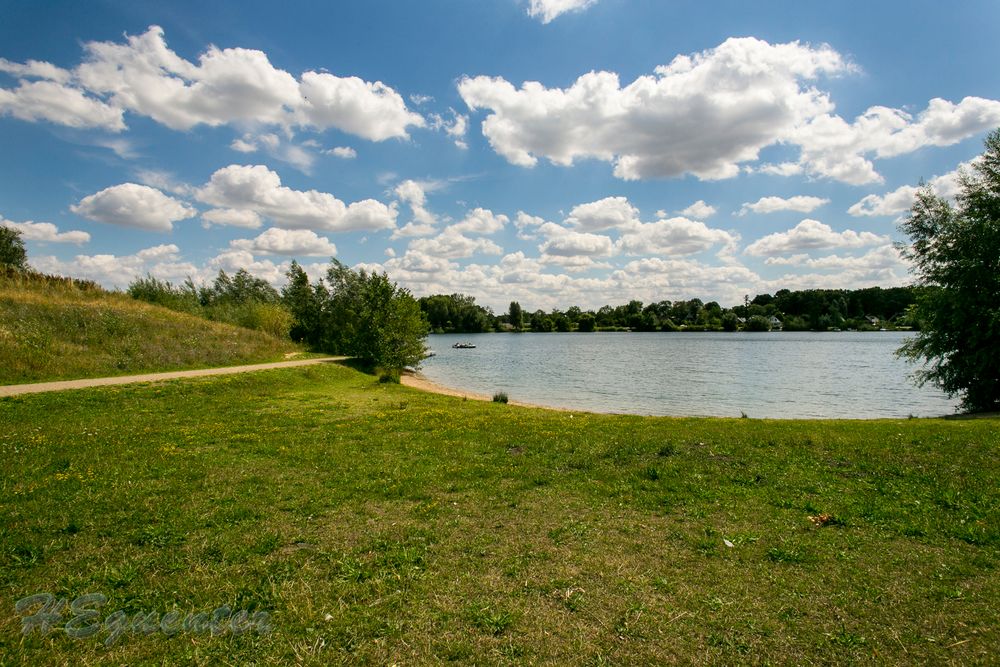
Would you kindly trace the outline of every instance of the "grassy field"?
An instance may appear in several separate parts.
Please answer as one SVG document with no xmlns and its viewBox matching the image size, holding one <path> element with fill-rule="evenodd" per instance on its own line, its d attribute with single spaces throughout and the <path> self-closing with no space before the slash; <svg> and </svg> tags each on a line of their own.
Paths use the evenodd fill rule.
<svg viewBox="0 0 1000 667">
<path fill-rule="evenodd" d="M 332 364 L 301 369 L 0 399 L 0 571 L 5 610 L 0 616 L 0 664 L 288 664 L 457 662 L 485 664 L 760 663 L 996 663 L 1000 609 L 1000 432 L 996 419 L 845 422 L 646 418 L 547 411 L 425 394 Z M 74 639 L 62 631 L 23 637 L 14 601 L 43 591 L 68 600 L 90 592 L 106 595 L 94 636 Z M 270 614 L 271 632 L 136 634 L 110 621 L 123 615 L 210 612 L 220 606 Z"/>
<path fill-rule="evenodd" d="M 137 301 L 125 295 L 90 289 L 79 289 L 67 283 L 0 276 L 0 384 L 14 384 L 50 380 L 119 375 L 281 360 L 286 352 L 299 350 L 290 341 L 277 339 L 260 332 L 210 321 Z"/>
</svg>

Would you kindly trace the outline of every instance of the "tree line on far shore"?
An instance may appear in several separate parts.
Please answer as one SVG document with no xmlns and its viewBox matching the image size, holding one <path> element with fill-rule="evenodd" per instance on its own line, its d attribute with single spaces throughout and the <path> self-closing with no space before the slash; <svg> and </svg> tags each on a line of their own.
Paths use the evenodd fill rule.
<svg viewBox="0 0 1000 667">
<path fill-rule="evenodd" d="M 905 287 L 889 288 L 871 287 L 857 290 L 780 290 L 773 294 L 758 294 L 752 299 L 747 295 L 742 304 L 727 308 L 714 301 L 707 302 L 697 299 L 645 303 L 635 300 L 616 306 L 607 305 L 595 310 L 584 310 L 576 306 L 563 310 L 525 312 L 518 302 L 512 302 L 506 313 L 496 314 L 490 308 L 477 305 L 474 297 L 461 294 L 427 296 L 419 299 L 420 308 L 425 314 L 434 333 L 479 333 L 497 331 L 567 332 L 618 331 L 765 331 L 773 330 L 800 331 L 907 329 L 919 329 L 919 321 L 912 316 L 912 308 L 922 294 L 935 288 L 929 287 Z"/>
</svg>

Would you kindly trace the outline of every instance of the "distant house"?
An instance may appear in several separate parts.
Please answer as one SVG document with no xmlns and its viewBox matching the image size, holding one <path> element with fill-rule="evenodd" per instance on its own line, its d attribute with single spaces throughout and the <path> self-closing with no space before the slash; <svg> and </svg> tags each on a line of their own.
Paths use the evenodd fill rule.
<svg viewBox="0 0 1000 667">
<path fill-rule="evenodd" d="M 781 321 L 776 316 L 772 315 L 768 321 L 770 326 L 772 330 L 776 330 L 781 331 L 783 326 Z"/>
</svg>

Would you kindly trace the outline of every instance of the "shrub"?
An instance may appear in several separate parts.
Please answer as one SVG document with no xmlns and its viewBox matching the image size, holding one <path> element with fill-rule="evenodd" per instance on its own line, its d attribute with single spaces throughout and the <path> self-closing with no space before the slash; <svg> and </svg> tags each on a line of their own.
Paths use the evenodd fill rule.
<svg viewBox="0 0 1000 667">
<path fill-rule="evenodd" d="M 507 404 L 509 399 L 507 393 L 503 392 L 495 392 L 492 399 L 494 403 L 495 402 L 500 403 Z"/>
<path fill-rule="evenodd" d="M 278 338 L 287 338 L 293 323 L 293 318 L 290 312 L 280 304 L 274 303 L 253 302 L 245 304 L 238 309 L 242 311 L 240 314 L 238 324 L 247 328 L 259 330 Z"/>
<path fill-rule="evenodd" d="M 390 370 L 380 369 L 377 371 L 379 383 L 386 384 L 390 383 L 393 384 L 400 384 L 401 380 L 401 375 L 398 370 L 388 369 Z"/>
</svg>

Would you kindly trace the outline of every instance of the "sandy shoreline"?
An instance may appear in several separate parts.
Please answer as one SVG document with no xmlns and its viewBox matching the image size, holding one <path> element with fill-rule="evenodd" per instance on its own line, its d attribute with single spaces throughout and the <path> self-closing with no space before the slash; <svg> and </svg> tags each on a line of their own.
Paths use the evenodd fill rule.
<svg viewBox="0 0 1000 667">
<path fill-rule="evenodd" d="M 401 384 L 405 386 L 420 390 L 438 394 L 472 400 L 491 402 L 493 396 L 455 389 L 433 382 L 418 372 L 408 371 L 401 376 Z M 513 405 L 565 412 L 585 412 L 585 411 L 556 407 L 513 400 L 509 400 L 509 404 Z"/>
</svg>

